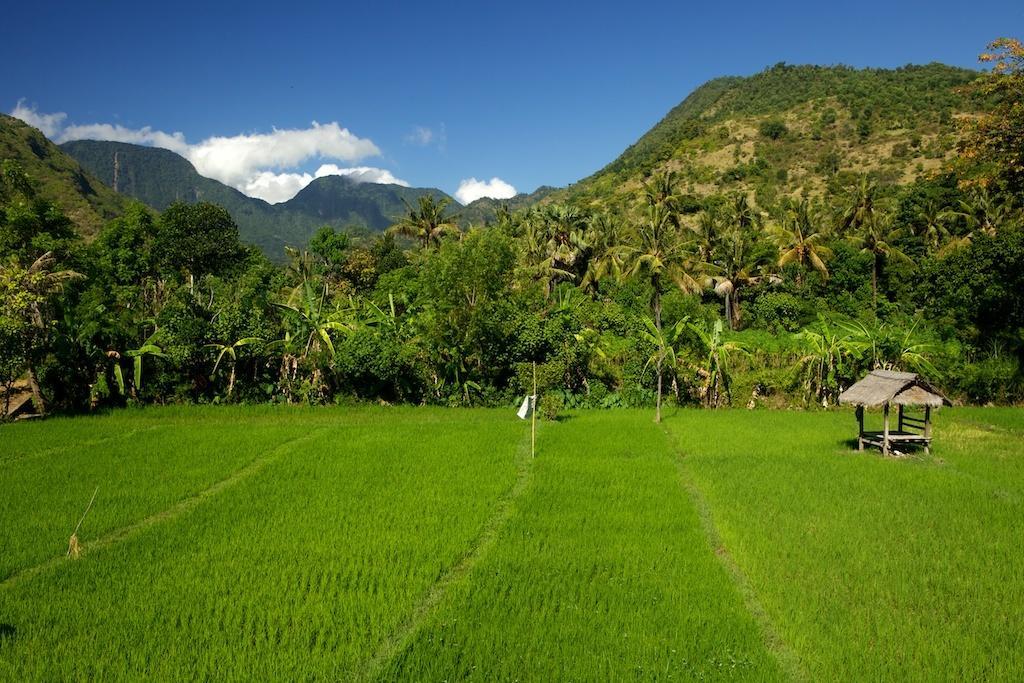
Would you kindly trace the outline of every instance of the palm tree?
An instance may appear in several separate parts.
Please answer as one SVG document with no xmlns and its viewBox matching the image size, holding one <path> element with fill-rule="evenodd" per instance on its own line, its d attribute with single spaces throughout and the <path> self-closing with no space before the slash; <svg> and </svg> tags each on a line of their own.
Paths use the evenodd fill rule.
<svg viewBox="0 0 1024 683">
<path fill-rule="evenodd" d="M 400 221 L 390 227 L 387 232 L 410 237 L 416 240 L 421 248 L 425 249 L 439 244 L 442 237 L 448 234 L 456 234 L 460 232 L 457 222 L 458 215 L 445 215 L 445 210 L 451 202 L 451 198 L 445 197 L 438 200 L 431 194 L 426 194 L 419 197 L 418 202 L 418 208 L 406 203 L 407 213 Z"/>
<path fill-rule="evenodd" d="M 796 203 L 792 203 L 784 209 L 782 220 L 773 230 L 775 240 L 778 246 L 780 255 L 777 263 L 780 268 L 795 262 L 801 267 L 796 279 L 800 285 L 802 272 L 809 269 L 815 270 L 827 279 L 829 274 L 825 263 L 832 255 L 832 251 L 824 245 L 827 236 L 822 232 L 815 229 L 810 207 L 806 198 Z"/>
<path fill-rule="evenodd" d="M 844 235 L 858 232 L 866 225 L 873 222 L 877 214 L 878 185 L 865 174 L 861 176 L 859 183 L 851 194 L 838 223 L 838 231 L 840 235 Z"/>
<path fill-rule="evenodd" d="M 962 218 L 971 232 L 979 231 L 991 236 L 995 235 L 998 230 L 1013 219 L 1013 209 L 1009 201 L 1004 201 L 986 189 L 976 189 L 968 199 L 959 201 L 959 210 L 950 211 L 948 216 Z"/>
<path fill-rule="evenodd" d="M 942 245 L 950 236 L 950 232 L 946 224 L 946 213 L 936 200 L 929 200 L 918 208 L 916 219 L 913 229 L 916 236 L 920 237 L 928 253 L 937 253 Z"/>
<path fill-rule="evenodd" d="M 621 241 L 620 228 L 621 224 L 617 217 L 602 212 L 593 216 L 589 222 L 591 255 L 587 262 L 587 267 L 580 284 L 581 288 L 593 294 L 597 292 L 601 281 L 610 276 L 620 279 L 622 272 L 621 254 L 619 248 Z"/>
<path fill-rule="evenodd" d="M 869 223 L 864 225 L 860 233 L 848 237 L 850 243 L 865 253 L 872 254 L 872 300 L 873 310 L 877 310 L 877 284 L 878 274 L 885 260 L 892 259 L 913 266 L 913 260 L 894 244 L 905 235 L 902 229 L 893 227 L 891 217 L 885 216 L 877 216 Z"/>
<path fill-rule="evenodd" d="M 545 247 L 548 265 L 552 273 L 566 274 L 549 283 L 549 287 L 560 279 L 575 280 L 590 253 L 589 217 L 576 208 L 562 205 L 551 205 L 543 209 L 539 215 L 545 227 L 547 239 Z"/>
<path fill-rule="evenodd" d="M 545 299 L 549 297 L 557 282 L 574 278 L 574 273 L 561 267 L 557 260 L 549 251 L 550 243 L 548 225 L 542 210 L 533 210 L 524 221 L 524 232 L 521 242 L 523 251 L 522 264 L 516 269 L 531 280 L 543 282 Z"/>
<path fill-rule="evenodd" d="M 654 349 L 644 367 L 644 374 L 651 365 L 657 367 L 667 362 L 668 367 L 675 368 L 678 363 L 676 352 L 676 348 L 681 339 L 689 318 L 682 319 L 667 329 L 663 329 L 650 318 L 643 319 L 645 329 L 641 331 L 641 338 L 650 344 Z M 672 385 L 676 386 L 675 380 Z"/>
<path fill-rule="evenodd" d="M 758 283 L 766 275 L 765 270 L 771 261 L 768 251 L 756 240 L 755 233 L 737 226 L 726 233 L 719 242 L 714 261 L 716 273 L 711 277 L 715 283 L 714 292 L 724 298 L 725 316 L 732 331 L 740 321 L 739 297 L 740 291 L 749 285 Z"/>
<path fill-rule="evenodd" d="M 721 237 L 721 219 L 717 211 L 712 208 L 707 208 L 699 214 L 696 226 L 692 228 L 696 236 L 697 242 L 696 249 L 701 260 L 707 263 L 711 262 L 714 251 Z"/>
<path fill-rule="evenodd" d="M 655 328 L 660 335 L 662 328 L 661 294 L 666 280 L 673 282 L 684 291 L 695 292 L 700 290 L 694 265 L 696 261 L 689 242 L 685 241 L 676 227 L 673 213 L 665 203 L 653 203 L 648 206 L 647 219 L 638 226 L 634 240 L 620 249 L 624 262 L 628 263 L 627 275 L 632 276 L 644 275 L 651 284 L 651 309 Z M 661 422 L 661 407 L 664 353 L 659 355 L 656 365 L 657 377 L 656 422 Z"/>
<path fill-rule="evenodd" d="M 644 197 L 648 206 L 661 205 L 667 207 L 673 215 L 673 220 L 678 223 L 678 199 L 676 177 L 675 171 L 662 171 L 654 175 L 644 183 Z"/>
</svg>

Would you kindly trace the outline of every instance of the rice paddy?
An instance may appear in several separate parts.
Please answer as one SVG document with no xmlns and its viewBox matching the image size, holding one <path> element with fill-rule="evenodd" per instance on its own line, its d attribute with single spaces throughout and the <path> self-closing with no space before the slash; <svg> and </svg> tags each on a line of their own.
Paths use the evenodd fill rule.
<svg viewBox="0 0 1024 683">
<path fill-rule="evenodd" d="M 938 413 L 933 453 L 896 460 L 850 449 L 856 423 L 848 412 L 678 411 L 656 426 L 647 411 L 582 412 L 539 426 L 537 459 L 529 457 L 529 426 L 507 411 L 361 407 L 357 408 L 163 408 L 0 426 L 0 680 L 621 680 L 1018 679 L 1024 676 L 1024 509 L 1024 410 L 954 409 Z M 79 533 L 81 559 L 66 559 L 68 539 L 97 486 L 97 498 Z"/>
</svg>

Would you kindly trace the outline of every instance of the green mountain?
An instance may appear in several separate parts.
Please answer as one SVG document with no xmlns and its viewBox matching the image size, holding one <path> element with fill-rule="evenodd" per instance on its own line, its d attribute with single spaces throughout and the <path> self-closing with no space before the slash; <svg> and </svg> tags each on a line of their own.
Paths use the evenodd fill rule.
<svg viewBox="0 0 1024 683">
<path fill-rule="evenodd" d="M 371 231 L 383 231 L 406 211 L 405 202 L 414 203 L 423 194 L 446 197 L 440 190 L 370 183 L 358 183 L 341 176 L 329 176 L 316 179 L 289 201 L 272 205 L 260 199 L 252 198 L 220 182 L 200 175 L 189 161 L 169 150 L 116 142 L 83 140 L 65 143 L 60 147 L 109 186 L 158 210 L 162 210 L 175 201 L 210 201 L 227 209 L 239 226 L 242 239 L 258 246 L 272 258 L 281 258 L 285 246 L 304 246 L 320 226 L 357 227 Z"/>
<path fill-rule="evenodd" d="M 956 89 L 974 79 L 977 72 L 938 64 L 887 69 L 778 65 L 750 77 L 715 78 L 695 90 L 618 158 L 593 175 L 548 197 L 548 201 L 572 201 L 594 205 L 624 205 L 630 203 L 647 177 L 660 170 L 675 170 L 685 191 L 700 197 L 734 190 L 754 194 L 762 206 L 783 195 L 804 191 L 817 194 L 857 173 L 869 173 L 882 183 L 903 183 L 936 168 L 955 153 L 954 117 L 970 108 Z"/>
<path fill-rule="evenodd" d="M 445 192 L 431 188 L 410 188 L 394 184 L 358 183 L 344 176 L 325 176 L 314 180 L 291 199 L 279 205 L 295 212 L 317 217 L 320 221 L 340 222 L 344 224 L 362 225 L 373 230 L 382 230 L 394 223 L 395 219 L 406 212 L 406 204 L 415 204 L 420 196 L 431 194 L 438 199 L 449 197 Z"/>
<path fill-rule="evenodd" d="M 469 203 L 459 210 L 460 220 L 463 224 L 479 225 L 489 223 L 495 219 L 498 209 L 506 207 L 511 211 L 527 208 L 539 203 L 553 193 L 557 192 L 558 188 L 547 186 L 541 186 L 531 193 L 520 193 L 508 199 L 495 199 L 484 197 Z"/>
<path fill-rule="evenodd" d="M 121 213 L 126 199 L 105 185 L 36 129 L 11 116 L 0 114 L 0 159 L 12 159 L 17 161 L 32 180 L 39 196 L 58 205 L 72 220 L 86 238 L 94 236 L 105 222 Z"/>
</svg>

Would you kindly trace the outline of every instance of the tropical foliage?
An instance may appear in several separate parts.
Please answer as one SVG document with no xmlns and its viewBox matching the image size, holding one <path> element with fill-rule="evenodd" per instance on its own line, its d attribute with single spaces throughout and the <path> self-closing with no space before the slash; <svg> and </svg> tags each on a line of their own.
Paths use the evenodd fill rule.
<svg viewBox="0 0 1024 683">
<path fill-rule="evenodd" d="M 1024 195 L 1016 179 L 1016 156 L 1001 152 L 1013 130 L 993 124 L 964 132 L 971 154 L 902 185 L 875 171 L 839 174 L 826 186 L 774 197 L 724 184 L 703 198 L 689 193 L 686 175 L 667 170 L 649 174 L 622 203 L 558 202 L 496 211 L 494 222 L 462 229 L 444 200 L 422 195 L 384 235 L 325 227 L 279 266 L 242 242 L 232 216 L 212 203 L 172 204 L 158 214 L 137 203 L 128 206 L 87 243 L 60 206 L 40 198 L 33 177 L 14 161 L 4 161 L 0 183 L 0 384 L 8 390 L 21 379 L 33 385 L 39 410 L 69 411 L 146 402 L 330 402 L 364 400 L 462 405 L 509 405 L 531 386 L 534 362 L 542 391 L 560 406 L 652 406 L 660 419 L 663 404 L 832 406 L 839 392 L 870 368 L 894 368 L 924 372 L 954 397 L 979 402 L 1020 400 L 1024 320 Z M 995 45 L 997 68 L 970 87 L 1013 113 L 1022 108 L 1019 44 L 1004 40 Z M 762 132 L 764 144 L 787 145 L 797 131 L 772 119 Z"/>
</svg>

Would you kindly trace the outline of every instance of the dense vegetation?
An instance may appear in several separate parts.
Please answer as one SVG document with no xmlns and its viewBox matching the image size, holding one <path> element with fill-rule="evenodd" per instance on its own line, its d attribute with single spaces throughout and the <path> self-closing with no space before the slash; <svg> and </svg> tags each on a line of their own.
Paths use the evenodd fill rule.
<svg viewBox="0 0 1024 683">
<path fill-rule="evenodd" d="M 210 203 L 171 204 L 159 215 L 135 203 L 86 245 L 57 206 L 43 198 L 14 163 L 4 165 L 0 219 L 0 292 L 0 382 L 11 387 L 25 372 L 39 407 L 66 410 L 130 403 L 261 401 L 321 403 L 356 399 L 456 405 L 504 405 L 523 393 L 535 361 L 549 415 L 566 406 L 727 405 L 832 405 L 839 391 L 871 367 L 922 371 L 956 398 L 976 402 L 1020 400 L 1024 318 L 1024 233 L 1018 148 L 1024 57 L 1017 42 L 1005 41 L 992 58 L 998 67 L 955 91 L 967 72 L 931 66 L 887 72 L 779 67 L 720 92 L 713 98 L 717 112 L 775 112 L 774 99 L 757 106 L 727 93 L 770 93 L 786 107 L 827 86 L 876 120 L 930 121 L 962 99 L 987 112 L 959 123 L 959 155 L 901 185 L 879 172 L 842 170 L 826 186 L 795 193 L 742 192 L 723 182 L 703 197 L 686 191 L 686 170 L 655 169 L 630 192 L 619 189 L 608 203 L 548 203 L 514 211 L 502 208 L 489 226 L 463 229 L 444 198 L 424 194 L 386 234 L 368 237 L 326 226 L 281 269 L 242 242 L 230 213 Z M 770 146 L 795 134 L 793 121 L 766 119 L 756 133 Z M 780 78 L 794 83 L 790 96 L 775 92 Z M 908 96 L 892 85 L 905 80 Z"/>
<path fill-rule="evenodd" d="M 937 415 L 933 455 L 899 461 L 850 453 L 854 422 L 849 414 L 770 411 L 669 411 L 660 430 L 645 411 L 581 411 L 538 428 L 538 456 L 530 458 L 529 430 L 506 410 L 356 407 L 231 406 L 218 409 L 163 407 L 9 425 L 0 430 L 0 504 L 0 678 L 7 680 L 165 679 L 354 680 L 1017 680 L 1024 669 L 1019 535 L 1024 477 L 1020 448 L 1024 417 L 1019 409 L 957 409 Z M 65 560 L 69 535 L 95 491 L 95 503 L 79 529 L 81 559 Z"/>
</svg>

